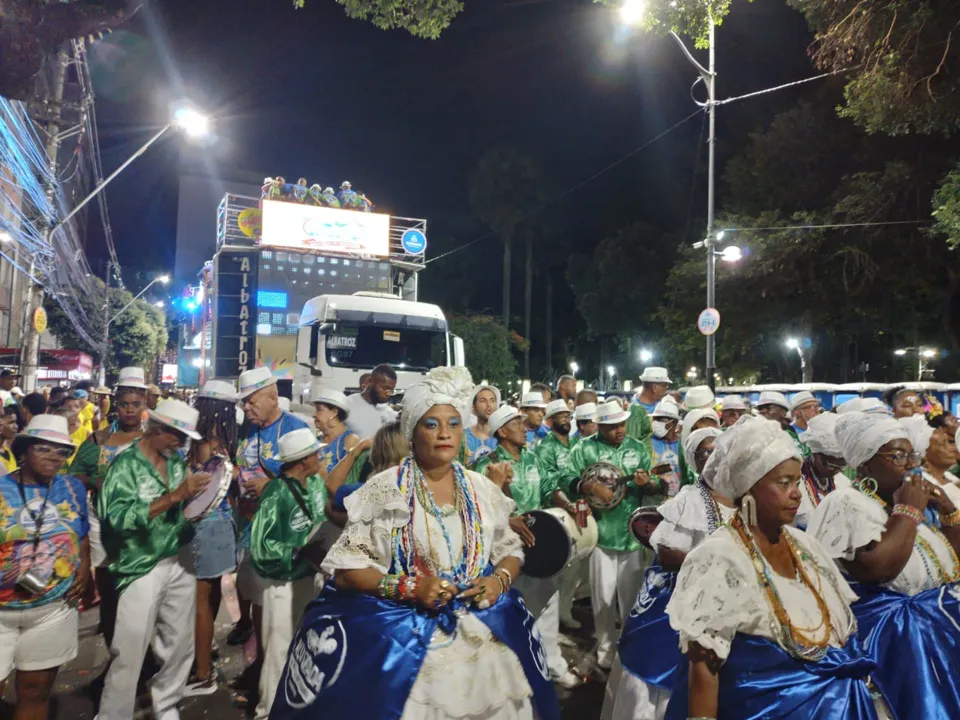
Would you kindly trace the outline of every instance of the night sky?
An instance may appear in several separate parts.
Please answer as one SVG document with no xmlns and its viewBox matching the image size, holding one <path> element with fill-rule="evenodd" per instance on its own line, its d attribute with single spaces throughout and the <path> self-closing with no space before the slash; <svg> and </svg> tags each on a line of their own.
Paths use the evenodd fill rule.
<svg viewBox="0 0 960 720">
<path fill-rule="evenodd" d="M 582 0 L 526 1 L 466 0 L 466 9 L 437 41 L 417 39 L 402 31 L 386 32 L 347 17 L 333 0 L 309 0 L 306 10 L 294 10 L 288 0 L 168 0 L 140 13 L 132 22 L 94 45 L 91 56 L 105 172 L 111 172 L 166 120 L 170 100 L 184 95 L 215 116 L 216 138 L 201 148 L 170 134 L 123 173 L 108 192 L 113 229 L 125 275 L 172 268 L 175 245 L 178 163 L 183 158 L 256 173 L 337 185 L 346 178 L 388 213 L 429 219 L 429 257 L 483 235 L 485 228 L 470 216 L 468 181 L 481 155 L 493 147 L 512 146 L 535 157 L 544 169 L 546 196 L 553 198 L 590 177 L 695 111 L 688 90 L 696 75 L 671 40 L 621 28 L 617 11 Z M 575 235 L 577 246 L 586 251 L 624 223 L 641 219 L 670 232 L 698 223 L 705 206 L 705 148 L 695 174 L 702 114 L 643 151 L 542 211 Z M 718 97 L 725 98 L 814 75 L 805 51 L 811 39 L 802 18 L 782 2 L 738 2 L 718 32 Z M 791 107 L 798 94 L 791 89 L 718 109 L 719 161 L 736 152 L 749 132 L 763 127 L 775 112 Z M 87 248 L 95 268 L 105 255 L 102 235 L 94 224 Z M 465 251 L 482 260 L 498 258 L 497 242 L 492 238 Z M 422 275 L 422 286 L 442 280 L 443 259 Z M 499 312 L 499 276 L 491 290 L 490 308 Z M 717 210 L 724 207 L 721 184 Z"/>
</svg>

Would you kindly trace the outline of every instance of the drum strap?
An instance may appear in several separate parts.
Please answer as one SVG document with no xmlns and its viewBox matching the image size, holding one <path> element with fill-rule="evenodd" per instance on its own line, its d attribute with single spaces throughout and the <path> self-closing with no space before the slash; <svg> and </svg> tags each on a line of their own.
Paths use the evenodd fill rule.
<svg viewBox="0 0 960 720">
<path fill-rule="evenodd" d="M 308 508 L 304 499 L 302 489 L 298 483 L 283 474 L 282 478 L 290 490 L 300 508 L 313 524 L 314 519 L 313 514 Z"/>
</svg>

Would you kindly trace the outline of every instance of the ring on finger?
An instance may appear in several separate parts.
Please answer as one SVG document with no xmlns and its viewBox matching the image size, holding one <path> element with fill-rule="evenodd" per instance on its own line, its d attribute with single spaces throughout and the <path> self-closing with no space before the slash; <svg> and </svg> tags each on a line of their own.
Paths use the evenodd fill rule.
<svg viewBox="0 0 960 720">
<path fill-rule="evenodd" d="M 480 599 L 475 602 L 476 606 L 480 609 L 486 609 L 490 607 L 490 601 L 485 599 Z"/>
</svg>

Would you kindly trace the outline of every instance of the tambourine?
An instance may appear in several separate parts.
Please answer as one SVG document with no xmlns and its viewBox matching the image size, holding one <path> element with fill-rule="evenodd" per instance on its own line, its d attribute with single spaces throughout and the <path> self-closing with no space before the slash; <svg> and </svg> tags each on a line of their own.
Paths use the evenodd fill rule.
<svg viewBox="0 0 960 720">
<path fill-rule="evenodd" d="M 584 492 L 584 497 L 592 508 L 599 510 L 608 510 L 617 507 L 625 497 L 626 491 L 626 481 L 619 467 L 607 461 L 600 461 L 584 469 L 581 475 L 580 484 L 581 489 L 589 482 L 594 482 L 608 488 L 613 494 L 613 499 L 608 502 L 604 502 L 595 497 L 592 493 Z"/>
<path fill-rule="evenodd" d="M 205 462 L 200 470 L 210 474 L 210 479 L 205 489 L 189 501 L 183 509 L 183 514 L 186 519 L 192 521 L 198 521 L 205 517 L 218 507 L 228 492 L 232 481 L 233 467 L 225 457 L 217 455 Z"/>
</svg>

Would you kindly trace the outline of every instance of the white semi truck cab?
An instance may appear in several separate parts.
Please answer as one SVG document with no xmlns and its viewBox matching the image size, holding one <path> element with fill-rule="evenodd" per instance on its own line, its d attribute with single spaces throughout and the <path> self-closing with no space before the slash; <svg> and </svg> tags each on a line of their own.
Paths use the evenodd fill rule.
<svg viewBox="0 0 960 720">
<path fill-rule="evenodd" d="M 382 363 L 391 365 L 398 375 L 397 392 L 402 392 L 433 368 L 447 366 L 464 366 L 465 359 L 462 339 L 449 332 L 447 321 L 441 309 L 434 304 L 406 301 L 390 294 L 359 292 L 352 295 L 321 295 L 308 300 L 301 312 L 297 339 L 293 394 L 295 401 L 308 402 L 314 388 L 331 388 L 346 392 L 358 391 L 360 376 Z"/>
</svg>

